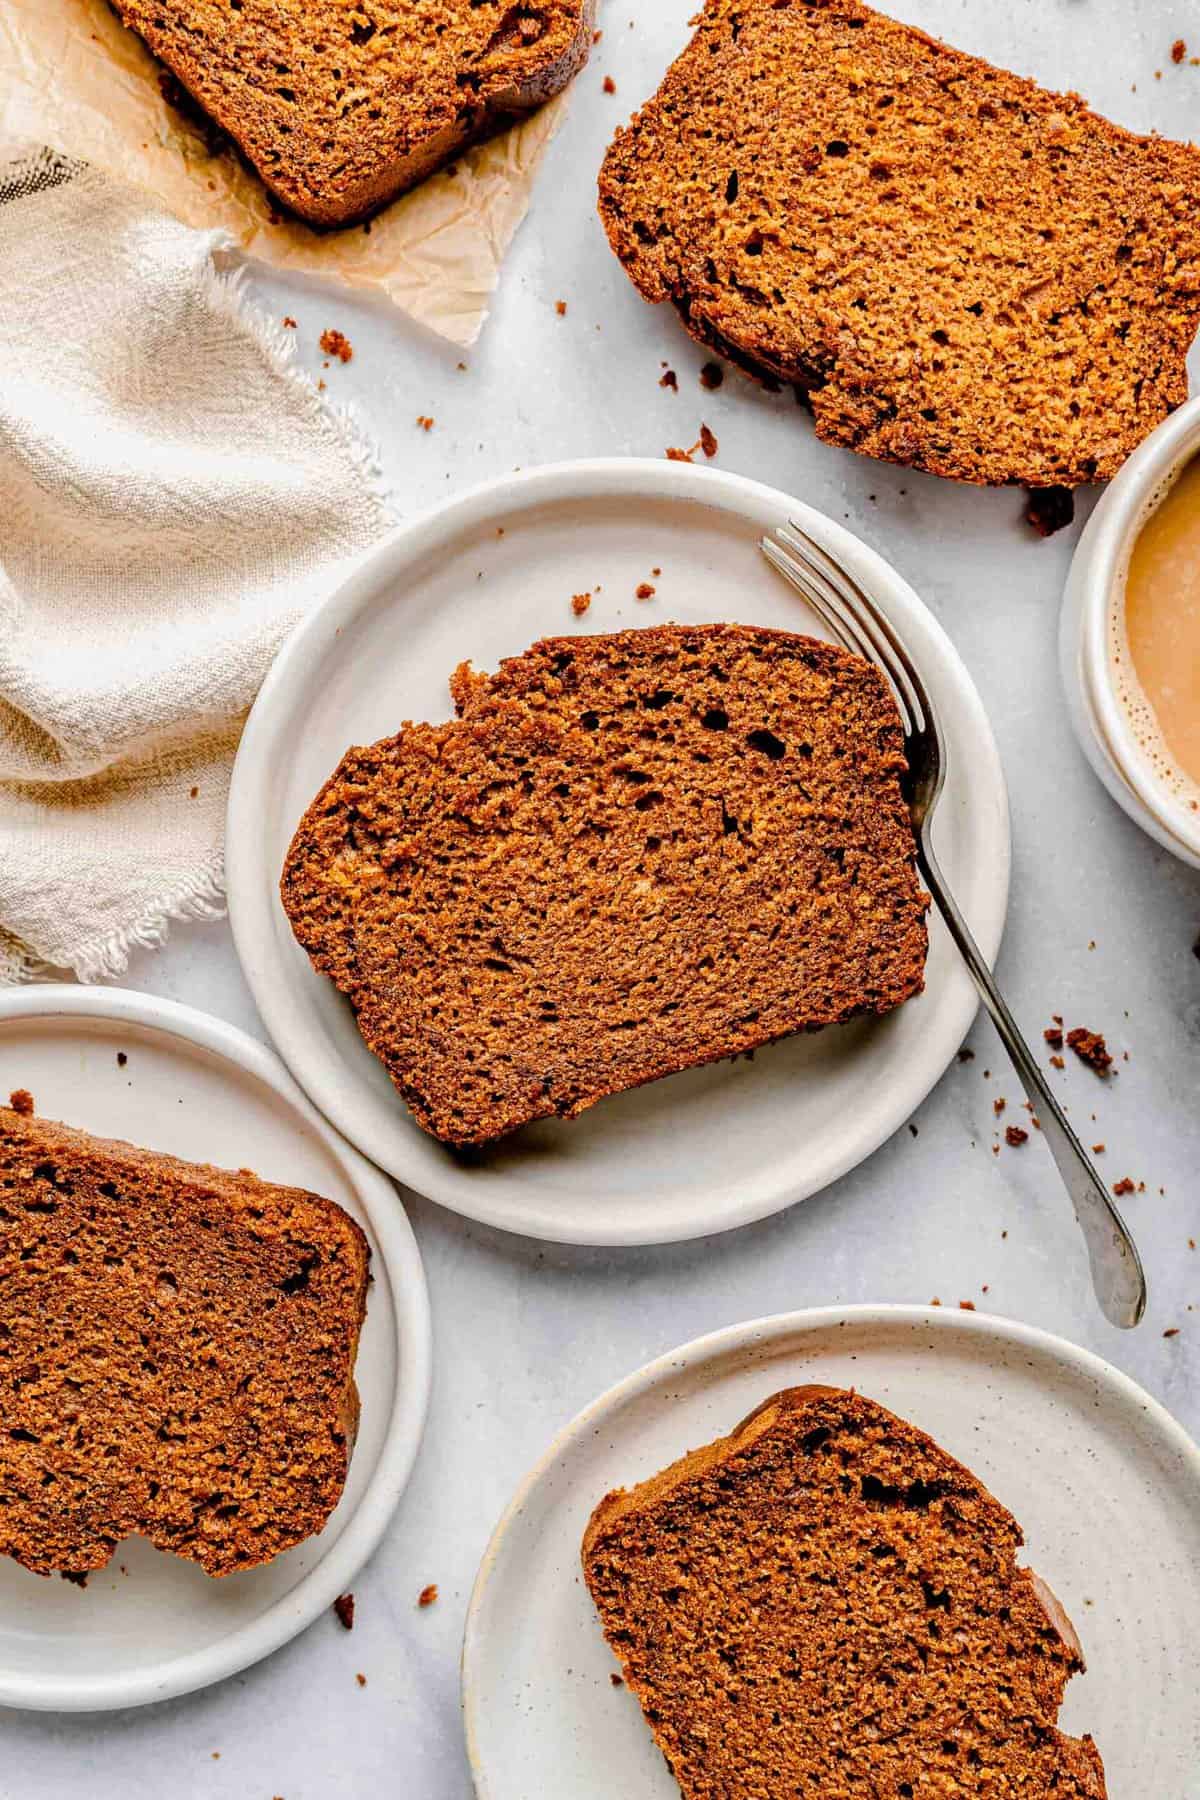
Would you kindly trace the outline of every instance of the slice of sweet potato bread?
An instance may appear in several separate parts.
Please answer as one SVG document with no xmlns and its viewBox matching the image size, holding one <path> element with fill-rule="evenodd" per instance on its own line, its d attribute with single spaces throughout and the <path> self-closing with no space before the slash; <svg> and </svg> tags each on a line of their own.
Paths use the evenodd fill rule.
<svg viewBox="0 0 1200 1800">
<path fill-rule="evenodd" d="M 1084 1665 L 1076 1634 L 1049 1590 L 1014 1559 L 1023 1539 L 1018 1524 L 976 1478 L 917 1429 L 855 1393 L 815 1385 L 777 1393 L 731 1433 L 630 1490 L 608 1494 L 595 1509 L 583 1540 L 583 1570 L 606 1634 L 686 1800 L 772 1800 L 784 1795 L 824 1800 L 924 1800 L 1106 1800 L 1102 1762 L 1092 1739 L 1065 1737 L 1056 1724 L 1067 1680 Z"/>
<path fill-rule="evenodd" d="M 360 1029 L 426 1130 L 452 1144 L 482 1144 L 540 1116 L 572 1116 L 608 1094 L 796 1032 L 894 1008 L 921 988 L 927 939 L 911 829 L 898 782 L 905 763 L 897 709 L 879 673 L 863 660 L 813 638 L 730 625 L 662 628 L 541 642 L 488 678 L 460 670 L 453 683 L 461 717 L 445 726 L 408 725 L 395 737 L 348 753 L 302 819 L 284 864 L 281 897 L 299 943 L 354 1004 Z"/>
<path fill-rule="evenodd" d="M 80 1573 L 105 1566 L 118 1540 L 135 1533 L 219 1576 L 264 1562 L 321 1529 L 341 1496 L 359 1410 L 352 1370 L 364 1314 L 369 1252 L 361 1230 L 337 1205 L 314 1194 L 159 1154 L 0 1107 L 0 1551 L 38 1573 Z"/>
<path fill-rule="evenodd" d="M 615 252 L 646 299 L 675 302 L 692 334 L 755 372 L 794 383 L 810 397 L 819 437 L 868 454 L 970 482 L 1073 486 L 1112 475 L 1141 439 L 1187 396 L 1185 358 L 1200 319 L 1200 151 L 1190 145 L 1136 136 L 1091 113 L 1079 96 L 1053 94 L 852 0 L 707 0 L 693 38 L 650 101 L 613 142 L 600 177 L 600 211 Z"/>
<path fill-rule="evenodd" d="M 460 150 L 512 116 L 529 113 L 562 89 L 588 58 L 595 0 L 362 0 L 113 0 L 119 14 L 245 154 L 274 193 L 299 215 L 320 226 L 339 226 L 361 217 L 450 161 Z"/>
</svg>

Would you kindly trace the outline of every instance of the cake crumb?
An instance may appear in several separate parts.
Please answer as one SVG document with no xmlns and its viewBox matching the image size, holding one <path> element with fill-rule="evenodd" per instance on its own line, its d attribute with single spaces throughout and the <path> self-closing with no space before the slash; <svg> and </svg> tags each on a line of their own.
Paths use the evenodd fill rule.
<svg viewBox="0 0 1200 1800">
<path fill-rule="evenodd" d="M 429 1583 L 419 1594 L 417 1603 L 420 1608 L 428 1608 L 437 1602 L 439 1597 L 439 1591 L 437 1583 Z"/>
<path fill-rule="evenodd" d="M 333 1604 L 333 1609 L 341 1625 L 348 1631 L 353 1630 L 355 1618 L 355 1599 L 353 1593 L 347 1593 L 337 1597 Z"/>
<path fill-rule="evenodd" d="M 1093 1143 L 1092 1148 L 1092 1154 L 1103 1154 L 1107 1148 L 1104 1142 Z"/>
<path fill-rule="evenodd" d="M 556 314 L 560 317 L 566 316 L 568 308 L 565 300 L 560 299 L 555 302 L 555 308 Z"/>
<path fill-rule="evenodd" d="M 692 451 L 686 450 L 679 447 L 667 447 L 665 454 L 668 460 L 691 463 L 694 451 L 699 446 L 694 446 Z"/>
<path fill-rule="evenodd" d="M 1091 1067 L 1098 1077 L 1106 1079 L 1113 1060 L 1112 1055 L 1108 1052 L 1104 1036 L 1083 1027 L 1076 1027 L 1066 1034 L 1066 1043 L 1084 1063 Z"/>
<path fill-rule="evenodd" d="M 1019 1126 L 1010 1125 L 1005 1130 L 1005 1141 L 1011 1147 L 1019 1147 L 1028 1141 L 1029 1133 Z"/>
<path fill-rule="evenodd" d="M 33 1097 L 29 1091 L 23 1088 L 17 1088 L 10 1093 L 9 1104 L 13 1111 L 22 1116 L 28 1117 L 35 1113 L 35 1103 Z"/>
<path fill-rule="evenodd" d="M 1136 1192 L 1136 1184 L 1130 1177 L 1122 1177 L 1113 1186 L 1113 1192 L 1115 1196 L 1122 1197 Z"/>
<path fill-rule="evenodd" d="M 423 415 L 416 416 L 416 425 L 427 433 L 431 431 L 435 423 L 435 419 L 431 416 Z"/>
<path fill-rule="evenodd" d="M 635 590 L 635 597 L 641 601 L 646 601 L 653 598 L 656 593 L 655 587 L 648 582 L 644 581 L 639 584 Z"/>
<path fill-rule="evenodd" d="M 993 1111 L 996 1116 L 1002 1115 L 1006 1107 L 1006 1099 L 1003 1097 L 997 1097 L 993 1102 Z"/>
<path fill-rule="evenodd" d="M 287 329 L 297 329 L 297 320 L 290 315 L 285 315 L 282 320 L 282 326 Z"/>
<path fill-rule="evenodd" d="M 328 356 L 337 358 L 344 364 L 353 359 L 353 349 L 349 339 L 339 330 L 330 327 L 322 333 L 319 342 L 321 350 Z"/>
<path fill-rule="evenodd" d="M 603 80 L 602 86 L 605 93 L 611 95 L 616 93 L 616 85 L 611 75 L 606 75 Z"/>
<path fill-rule="evenodd" d="M 965 1064 L 975 1059 L 975 1053 L 973 1049 L 963 1046 L 956 1052 L 956 1060 L 961 1064 Z"/>
<path fill-rule="evenodd" d="M 707 391 L 715 391 L 723 385 L 725 374 L 723 367 L 718 363 L 711 361 L 704 364 L 700 372 L 700 383 Z"/>
<path fill-rule="evenodd" d="M 123 1051 L 118 1051 L 116 1057 L 118 1066 L 123 1068 L 127 1065 L 128 1059 L 127 1053 Z"/>
<path fill-rule="evenodd" d="M 678 379 L 677 374 L 672 368 L 667 368 L 659 380 L 660 387 L 674 391 L 678 391 Z M 1196 954 L 1200 955 L 1199 947 Z"/>
<path fill-rule="evenodd" d="M 355 1677 L 356 1683 L 360 1688 L 364 1688 L 367 1684 L 367 1679 L 364 1673 L 358 1672 Z"/>
<path fill-rule="evenodd" d="M 958 1301 L 959 1310 L 973 1312 L 977 1310 L 974 1302 L 968 1299 Z"/>
<path fill-rule="evenodd" d="M 622 1676 L 614 1672 L 609 1677 L 611 1685 L 615 1688 L 621 1688 L 625 1686 Z"/>
<path fill-rule="evenodd" d="M 1186 41 L 1182 38 L 1177 38 L 1172 45 L 1170 53 L 1172 62 L 1177 65 L 1181 63 L 1186 59 L 1187 49 Z"/>
<path fill-rule="evenodd" d="M 1060 1071 L 1065 1069 L 1065 1060 L 1060 1054 L 1052 1054 L 1049 1060 L 1051 1066 Z"/>
<path fill-rule="evenodd" d="M 590 607 L 592 596 L 590 591 L 573 595 L 571 601 L 572 610 L 576 616 L 581 616 L 587 612 Z"/>
<path fill-rule="evenodd" d="M 1162 1334 L 1164 1339 L 1169 1339 L 1179 1335 L 1179 1328 L 1173 1327 L 1164 1330 Z"/>
<path fill-rule="evenodd" d="M 1043 1033 L 1044 1040 L 1052 1049 L 1058 1051 L 1062 1049 L 1064 1044 L 1064 1037 L 1060 1022 L 1050 1028 L 1046 1028 Z"/>
<path fill-rule="evenodd" d="M 1075 510 L 1074 494 L 1071 489 L 1061 486 L 1028 489 L 1024 519 L 1040 537 L 1047 538 L 1074 522 Z"/>
<path fill-rule="evenodd" d="M 715 435 L 707 425 L 702 423 L 700 427 L 700 446 L 703 450 L 706 457 L 711 459 L 717 455 L 719 446 L 718 440 Z"/>
</svg>

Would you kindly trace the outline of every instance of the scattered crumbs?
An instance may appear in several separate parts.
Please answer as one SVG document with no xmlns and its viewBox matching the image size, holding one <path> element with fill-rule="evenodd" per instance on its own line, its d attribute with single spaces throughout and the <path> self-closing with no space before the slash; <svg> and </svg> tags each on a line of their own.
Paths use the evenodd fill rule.
<svg viewBox="0 0 1200 1800">
<path fill-rule="evenodd" d="M 418 415 L 416 419 L 416 425 L 427 433 L 431 431 L 435 423 L 434 417 L 425 415 Z"/>
<path fill-rule="evenodd" d="M 1136 1192 L 1136 1185 L 1130 1177 L 1123 1177 L 1113 1185 L 1113 1194 L 1120 1197 Z"/>
<path fill-rule="evenodd" d="M 992 1151 L 993 1155 L 998 1156 L 1000 1147 L 998 1143 L 992 1145 Z"/>
<path fill-rule="evenodd" d="M 989 1284 L 982 1284 L 981 1291 L 983 1294 L 987 1294 L 990 1290 L 989 1289 Z"/>
<path fill-rule="evenodd" d="M 1002 1240 L 1006 1240 L 1009 1234 L 1007 1229 L 1003 1229 L 1001 1233 Z"/>
<path fill-rule="evenodd" d="M 1111 1066 L 1113 1059 L 1107 1048 L 1103 1035 L 1078 1026 L 1067 1033 L 1066 1042 L 1076 1055 L 1100 1077 L 1105 1079 Z"/>
<path fill-rule="evenodd" d="M 1177 38 L 1172 45 L 1170 53 L 1172 62 L 1178 65 L 1183 62 L 1187 54 L 1187 48 L 1186 41 L 1182 38 Z"/>
<path fill-rule="evenodd" d="M 1064 1044 L 1064 1038 L 1060 1020 L 1058 1024 L 1044 1030 L 1043 1035 L 1045 1041 L 1052 1049 L 1057 1051 L 1062 1049 Z"/>
<path fill-rule="evenodd" d="M 1166 1339 L 1169 1339 L 1179 1335 L 1179 1328 L 1174 1327 L 1163 1330 L 1162 1336 Z"/>
<path fill-rule="evenodd" d="M 282 326 L 287 329 L 297 329 L 297 320 L 293 317 L 289 315 L 285 315 L 282 320 Z"/>
<path fill-rule="evenodd" d="M 321 350 L 330 357 L 335 357 L 343 363 L 348 363 L 353 357 L 353 348 L 347 337 L 339 330 L 331 328 L 325 330 L 321 335 L 319 342 Z"/>
<path fill-rule="evenodd" d="M 639 584 L 635 590 L 635 597 L 641 601 L 646 601 L 653 598 L 656 593 L 655 587 L 648 582 L 644 581 Z"/>
<path fill-rule="evenodd" d="M 611 1685 L 615 1688 L 622 1688 L 624 1685 L 623 1679 L 619 1674 L 612 1672 L 609 1677 Z"/>
<path fill-rule="evenodd" d="M 116 1057 L 117 1063 L 119 1067 L 126 1067 L 128 1060 L 127 1054 L 123 1051 L 118 1051 Z"/>
<path fill-rule="evenodd" d="M 957 1052 L 957 1061 L 961 1064 L 967 1063 L 975 1059 L 975 1053 L 973 1049 L 963 1046 Z"/>
<path fill-rule="evenodd" d="M 934 1307 L 940 1307 L 942 1303 L 939 1297 L 935 1296 L 931 1300 L 929 1304 Z"/>
<path fill-rule="evenodd" d="M 651 573 L 653 577 L 658 578 L 662 576 L 662 569 L 658 565 L 652 568 Z"/>
<path fill-rule="evenodd" d="M 707 391 L 715 391 L 722 386 L 725 376 L 723 366 L 713 361 L 704 364 L 700 372 L 700 383 Z"/>
<path fill-rule="evenodd" d="M 560 299 L 555 302 L 555 308 L 556 314 L 560 317 L 566 316 L 567 312 L 567 301 Z"/>
<path fill-rule="evenodd" d="M 606 75 L 602 83 L 603 91 L 607 94 L 612 95 L 616 93 L 616 85 L 611 75 Z"/>
<path fill-rule="evenodd" d="M 571 601 L 572 610 L 576 616 L 581 616 L 587 612 L 590 606 L 592 597 L 590 591 L 573 595 Z"/>
<path fill-rule="evenodd" d="M 211 1754 L 212 1760 L 220 1760 L 221 1753 L 214 1750 Z"/>
<path fill-rule="evenodd" d="M 9 1098 L 9 1104 L 12 1110 L 18 1114 L 27 1117 L 33 1115 L 35 1108 L 34 1098 L 27 1089 L 19 1088 L 12 1091 Z"/>
<path fill-rule="evenodd" d="M 353 1630 L 355 1618 L 355 1599 L 353 1593 L 347 1593 L 337 1597 L 333 1604 L 333 1609 L 341 1625 L 348 1631 Z"/>
<path fill-rule="evenodd" d="M 458 372 L 464 372 L 467 370 L 468 366 L 465 361 L 459 360 L 456 365 Z"/>
<path fill-rule="evenodd" d="M 1103 1154 L 1106 1150 L 1106 1145 L 1103 1141 L 1092 1144 L 1092 1154 Z"/>
<path fill-rule="evenodd" d="M 1075 516 L 1075 502 L 1072 490 L 1062 486 L 1052 486 L 1044 488 L 1028 488 L 1024 519 L 1041 538 L 1048 538 L 1072 523 Z"/>
<path fill-rule="evenodd" d="M 985 1069 L 983 1072 L 983 1079 L 987 1080 L 990 1079 L 990 1069 Z"/>
<path fill-rule="evenodd" d="M 659 380 L 660 387 L 674 391 L 678 391 L 678 378 L 676 373 L 673 369 L 667 368 Z M 1200 955 L 1200 947 L 1197 947 L 1197 954 Z M 1197 944 L 1200 946 L 1200 939 Z"/>
<path fill-rule="evenodd" d="M 189 791 L 189 798 L 195 800 L 199 794 L 199 786 L 192 786 Z"/>
<path fill-rule="evenodd" d="M 1060 1071 L 1065 1069 L 1065 1060 L 1060 1054 L 1052 1054 L 1049 1060 L 1051 1066 Z"/>
<path fill-rule="evenodd" d="M 1006 1099 L 1003 1097 L 997 1097 L 993 1102 L 993 1111 L 996 1116 L 1002 1115 L 1006 1107 Z"/>
<path fill-rule="evenodd" d="M 420 1591 L 417 1604 L 421 1608 L 427 1608 L 436 1603 L 439 1597 L 439 1591 L 437 1583 L 430 1583 Z"/>
<path fill-rule="evenodd" d="M 908 1128 L 914 1140 L 919 1134 L 918 1128 L 914 1123 L 909 1122 Z"/>
<path fill-rule="evenodd" d="M 1188 1238 L 1188 1246 L 1191 1251 L 1195 1251 L 1197 1247 L 1196 1240 L 1193 1238 Z"/>
<path fill-rule="evenodd" d="M 355 1677 L 356 1683 L 360 1688 L 364 1688 L 367 1684 L 367 1679 L 364 1673 L 358 1672 Z"/>
<path fill-rule="evenodd" d="M 593 31 L 592 40 L 593 45 L 599 44 L 603 36 L 603 30 L 598 28 Z"/>
<path fill-rule="evenodd" d="M 1096 940 L 1089 940 L 1087 947 L 1088 951 L 1095 951 L 1096 947 Z"/>
<path fill-rule="evenodd" d="M 702 423 L 700 427 L 700 446 L 703 450 L 706 457 L 711 459 L 717 455 L 719 446 L 717 437 L 706 424 Z"/>
<path fill-rule="evenodd" d="M 326 388 L 326 384 L 323 378 L 318 380 L 317 387 L 319 391 L 324 391 Z"/>
<path fill-rule="evenodd" d="M 678 447 L 667 447 L 665 454 L 668 460 L 690 463 L 695 449 L 700 446 L 693 446 L 692 452 Z"/>
<path fill-rule="evenodd" d="M 1019 1147 L 1028 1141 L 1029 1133 L 1019 1126 L 1010 1125 L 1005 1130 L 1005 1141 L 1011 1147 Z"/>
</svg>

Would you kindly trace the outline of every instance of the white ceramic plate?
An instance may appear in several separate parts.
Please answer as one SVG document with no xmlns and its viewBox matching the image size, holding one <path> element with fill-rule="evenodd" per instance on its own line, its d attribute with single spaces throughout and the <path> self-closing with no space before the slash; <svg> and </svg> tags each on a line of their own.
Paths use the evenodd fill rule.
<svg viewBox="0 0 1200 1800">
<path fill-rule="evenodd" d="M 592 1507 L 607 1491 L 648 1477 L 685 1451 L 725 1433 L 767 1396 L 790 1384 L 816 1381 L 855 1387 L 925 1429 L 976 1473 L 1018 1518 L 1028 1539 L 1024 1556 L 1054 1589 L 1081 1634 L 1089 1671 L 1070 1682 L 1061 1724 L 1076 1734 L 1091 1729 L 1104 1755 L 1112 1800 L 1195 1800 L 1200 1746 L 1200 1452 L 1159 1404 L 1118 1371 L 1087 1352 L 1025 1325 L 982 1315 L 917 1307 L 855 1307 L 797 1313 L 730 1328 L 667 1355 L 607 1392 L 564 1430 L 520 1489 L 484 1556 L 468 1615 L 463 1657 L 463 1707 L 468 1750 L 479 1800 L 679 1799 L 632 1694 L 609 1683 L 615 1667 L 580 1573 L 579 1546 Z"/>
<path fill-rule="evenodd" d="M 476 1219 L 537 1237 L 584 1243 L 630 1244 L 693 1237 L 746 1223 L 816 1191 L 863 1159 L 901 1125 L 942 1074 L 975 1016 L 976 994 L 939 921 L 932 922 L 926 993 L 882 1022 L 859 1022 L 761 1049 L 754 1061 L 708 1065 L 603 1102 L 574 1122 L 541 1121 L 468 1163 L 419 1130 L 378 1062 L 362 1044 L 349 1007 L 296 946 L 277 895 L 278 877 L 295 824 L 348 746 L 392 734 L 404 720 L 450 718 L 448 676 L 464 658 L 487 670 L 546 634 L 608 631 L 670 620 L 690 623 L 728 620 L 821 633 L 815 617 L 759 554 L 758 535 L 792 515 L 854 567 L 910 641 L 946 722 L 952 771 L 935 832 L 944 870 L 988 957 L 999 947 L 1010 875 L 1007 800 L 994 744 L 978 695 L 946 635 L 898 574 L 840 526 L 783 494 L 734 476 L 678 463 L 624 460 L 560 465 L 493 484 L 406 528 L 297 631 L 281 653 L 250 716 L 235 769 L 229 807 L 228 882 L 232 925 L 245 974 L 275 1044 L 316 1105 L 369 1157 L 426 1195 Z M 582 620 L 572 615 L 571 595 L 589 589 L 595 597 Z M 649 604 L 634 599 L 636 585 L 650 579 L 658 592 Z"/>
<path fill-rule="evenodd" d="M 376 1547 L 407 1482 L 423 1430 L 431 1376 L 431 1333 L 425 1281 L 415 1240 L 394 1188 L 322 1122 L 273 1055 L 235 1028 L 190 1009 L 132 992 L 42 986 L 0 995 L 0 1098 L 25 1087 L 43 1115 L 187 1158 L 253 1169 L 271 1180 L 308 1187 L 338 1202 L 361 1223 L 371 1243 L 373 1280 L 355 1369 L 363 1410 L 343 1500 L 323 1532 L 262 1568 L 214 1581 L 193 1565 L 133 1538 L 119 1547 L 108 1567 L 89 1576 L 86 1588 L 40 1577 L 0 1558 L 0 1703 L 41 1709 L 86 1710 L 125 1707 L 176 1696 L 228 1676 L 273 1651 L 325 1612 Z"/>
</svg>

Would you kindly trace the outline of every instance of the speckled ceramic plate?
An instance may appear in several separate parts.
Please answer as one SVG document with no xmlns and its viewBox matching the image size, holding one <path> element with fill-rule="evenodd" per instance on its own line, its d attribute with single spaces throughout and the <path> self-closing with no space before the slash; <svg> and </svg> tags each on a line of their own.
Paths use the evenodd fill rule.
<svg viewBox="0 0 1200 1800">
<path fill-rule="evenodd" d="M 100 1710 L 171 1698 L 230 1675 L 273 1651 L 325 1612 L 378 1544 L 406 1484 L 421 1439 L 431 1378 L 431 1330 L 424 1276 L 415 1240 L 393 1186 L 324 1124 L 271 1052 L 223 1021 L 163 1000 L 113 989 L 41 986 L 0 994 L 0 1097 L 19 1087 L 31 1091 L 39 1114 L 170 1153 L 231 1168 L 251 1167 L 270 1180 L 307 1187 L 338 1202 L 360 1221 L 371 1243 L 373 1277 L 355 1371 L 362 1403 L 359 1431 L 342 1500 L 323 1532 L 261 1568 L 213 1580 L 197 1566 L 132 1538 L 82 1587 L 38 1576 L 0 1557 L 0 1704 L 55 1710 Z"/>
<path fill-rule="evenodd" d="M 1071 1682 L 1061 1721 L 1065 1731 L 1093 1733 L 1105 1759 L 1111 1800 L 1195 1800 L 1200 1786 L 1200 1451 L 1160 1405 L 1116 1369 L 1081 1349 L 1025 1325 L 984 1315 L 918 1307 L 854 1307 L 797 1313 L 745 1324 L 705 1337 L 655 1361 L 602 1396 L 561 1433 L 515 1497 L 483 1559 L 468 1616 L 463 1657 L 463 1708 L 469 1754 L 479 1800 L 633 1800 L 678 1800 L 678 1792 L 629 1692 L 609 1683 L 615 1667 L 580 1573 L 579 1546 L 591 1509 L 608 1490 L 641 1481 L 687 1450 L 724 1434 L 772 1392 L 803 1381 L 852 1386 L 914 1422 L 970 1467 L 1023 1524 L 1025 1557 L 1058 1594 L 1082 1639 L 1089 1670 Z"/>
<path fill-rule="evenodd" d="M 932 920 L 926 991 L 888 1017 L 794 1037 L 741 1060 L 694 1069 L 604 1101 L 574 1121 L 542 1120 L 472 1158 L 458 1157 L 421 1131 L 357 1031 L 350 1007 L 296 945 L 278 898 L 278 878 L 296 823 L 348 747 L 392 734 L 404 720 L 450 717 L 449 675 L 463 659 L 487 670 L 546 634 L 611 631 L 654 623 L 735 621 L 823 635 L 819 622 L 758 551 L 761 532 L 793 516 L 855 569 L 899 626 L 920 662 L 946 728 L 950 776 L 936 819 L 937 854 L 988 958 L 998 949 L 1007 903 L 1010 854 L 1005 786 L 983 705 L 948 636 L 890 565 L 838 524 L 785 494 L 712 468 L 628 459 L 562 464 L 491 484 L 406 527 L 299 628 L 280 654 L 250 716 L 233 775 L 227 841 L 229 908 L 241 965 L 274 1043 L 317 1106 L 370 1158 L 419 1191 L 467 1216 L 531 1236 L 580 1243 L 635 1244 L 700 1236 L 747 1223 L 815 1192 L 857 1164 L 902 1125 L 950 1063 L 976 1012 L 977 994 L 939 919 Z M 569 600 L 583 589 L 594 593 L 589 611 L 576 619 Z M 654 601 L 639 603 L 634 590 L 653 576 Z"/>
</svg>

